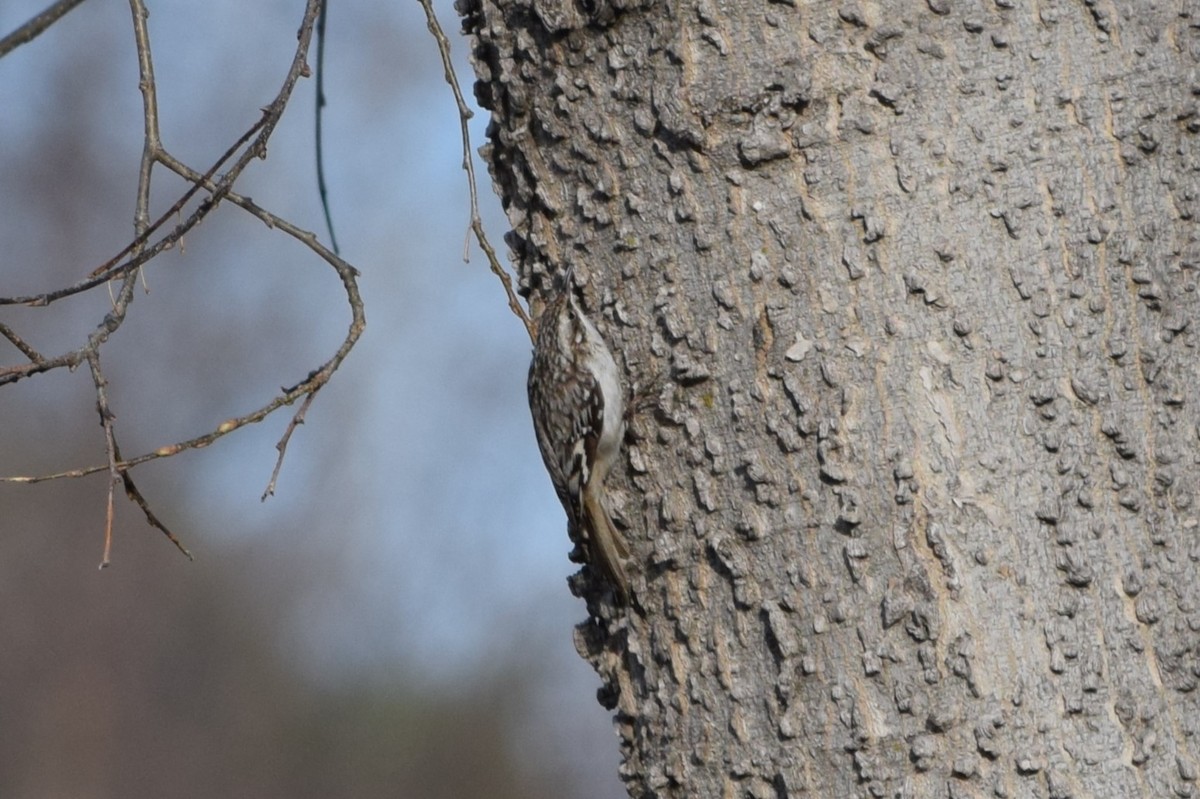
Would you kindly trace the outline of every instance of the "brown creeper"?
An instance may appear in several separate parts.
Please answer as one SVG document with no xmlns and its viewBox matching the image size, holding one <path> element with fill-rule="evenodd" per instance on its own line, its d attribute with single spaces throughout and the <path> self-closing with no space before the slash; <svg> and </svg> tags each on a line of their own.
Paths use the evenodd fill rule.
<svg viewBox="0 0 1200 799">
<path fill-rule="evenodd" d="M 543 461 L 566 512 L 572 533 L 582 529 L 591 563 L 605 574 L 623 601 L 628 598 L 628 582 L 622 561 L 629 553 L 627 545 L 613 524 L 605 500 L 603 482 L 618 456 L 625 432 L 625 402 L 618 369 L 609 349 L 572 294 L 570 273 L 566 274 L 564 284 L 538 318 L 533 354 L 527 385 L 535 432 Z"/>
</svg>

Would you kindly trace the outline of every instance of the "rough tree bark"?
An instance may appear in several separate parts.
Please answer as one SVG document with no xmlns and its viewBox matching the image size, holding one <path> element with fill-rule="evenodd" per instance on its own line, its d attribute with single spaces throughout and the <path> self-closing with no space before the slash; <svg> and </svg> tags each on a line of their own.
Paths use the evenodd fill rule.
<svg viewBox="0 0 1200 799">
<path fill-rule="evenodd" d="M 936 796 L 1149 797 L 1194 795 L 1200 766 L 1200 572 L 1197 339 L 1200 178 L 1200 2 L 1037 1 L 713 2 L 706 0 L 460 0 L 478 76 L 477 97 L 494 114 L 486 156 L 513 228 L 509 241 L 525 292 L 537 296 L 548 274 L 569 266 L 631 384 L 655 388 L 653 407 L 637 417 L 609 493 L 632 549 L 633 606 L 619 611 L 595 590 L 578 644 L 606 682 L 600 698 L 616 708 L 627 786 L 632 797 Z"/>
</svg>

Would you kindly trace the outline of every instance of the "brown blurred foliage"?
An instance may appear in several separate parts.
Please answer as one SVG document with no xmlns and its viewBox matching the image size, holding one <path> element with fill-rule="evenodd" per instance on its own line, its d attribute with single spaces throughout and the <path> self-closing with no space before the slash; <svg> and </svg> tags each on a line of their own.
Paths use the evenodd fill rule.
<svg viewBox="0 0 1200 799">
<path fill-rule="evenodd" d="M 398 674 L 393 681 L 323 687 L 299 674 L 278 645 L 279 615 L 300 594 L 300 583 L 317 565 L 281 555 L 279 540 L 257 545 L 209 547 L 198 563 L 188 563 L 139 522 L 122 525 L 118 564 L 102 572 L 96 569 L 97 485 L 55 484 L 5 492 L 0 588 L 0 796 L 11 797 L 407 797 L 518 797 L 571 795 L 570 786 L 546 784 L 514 763 L 507 741 L 523 695 L 518 679 L 493 676 L 443 694 L 424 692 Z"/>
</svg>

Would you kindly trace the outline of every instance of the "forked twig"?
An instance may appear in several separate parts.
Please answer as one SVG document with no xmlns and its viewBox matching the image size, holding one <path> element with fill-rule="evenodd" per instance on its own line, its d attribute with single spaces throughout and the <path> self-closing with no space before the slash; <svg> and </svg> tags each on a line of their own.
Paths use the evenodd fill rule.
<svg viewBox="0 0 1200 799">
<path fill-rule="evenodd" d="M 283 113 L 299 78 L 308 76 L 307 54 L 324 0 L 307 0 L 291 65 L 276 98 L 263 109 L 262 116 L 209 168 L 200 172 L 179 161 L 163 147 L 159 134 L 158 108 L 145 0 L 129 0 L 139 67 L 139 83 L 143 96 L 144 145 L 138 175 L 133 241 L 77 284 L 30 296 L 0 298 L 0 305 L 24 304 L 37 307 L 117 281 L 118 289 L 111 293 L 111 308 L 79 348 L 48 357 L 41 354 L 8 326 L 0 324 L 0 332 L 28 361 L 0 368 L 0 386 L 61 367 L 72 369 L 87 361 L 105 437 L 105 463 L 51 474 L 0 478 L 0 482 L 31 483 L 105 472 L 109 475 L 102 568 L 110 562 L 115 514 L 115 484 L 122 481 L 127 497 L 141 509 L 148 523 L 163 533 L 189 559 L 191 553 L 153 512 L 129 472 L 142 463 L 206 446 L 244 426 L 257 422 L 284 406 L 304 399 L 277 446 L 279 454 L 265 497 L 273 493 L 291 435 L 302 422 L 319 389 L 329 381 L 363 333 L 365 318 L 355 268 L 320 243 L 316 236 L 275 215 L 232 190 L 235 182 L 253 159 L 265 156 L 267 143 Z M 121 456 L 107 381 L 101 366 L 100 350 L 126 319 L 141 266 L 172 247 L 225 200 L 304 244 L 338 273 L 351 310 L 350 328 L 334 354 L 293 387 L 282 389 L 273 399 L 251 412 L 222 422 L 209 432 L 126 460 Z M 162 166 L 182 176 L 191 184 L 165 213 L 150 221 L 150 187 L 154 166 Z M 183 219 L 154 239 L 193 199 L 203 193 L 203 200 Z M 21 36 L 25 42 L 41 33 L 32 20 L 2 42 Z M 56 11 L 59 17 L 77 3 L 59 2 L 36 20 Z"/>
<path fill-rule="evenodd" d="M 479 210 L 477 187 L 470 142 L 469 121 L 473 114 L 464 97 L 452 63 L 449 41 L 439 23 L 432 7 L 432 0 L 419 0 L 427 19 L 427 26 L 436 41 L 444 72 L 444 78 L 454 94 L 459 114 L 463 156 L 463 169 L 467 172 L 470 198 L 470 229 L 486 256 L 491 270 L 501 281 L 507 296 L 509 307 L 521 321 L 532 339 L 534 332 L 531 321 L 519 301 L 513 287 L 511 278 L 500 263 L 495 251 L 487 237 Z"/>
</svg>

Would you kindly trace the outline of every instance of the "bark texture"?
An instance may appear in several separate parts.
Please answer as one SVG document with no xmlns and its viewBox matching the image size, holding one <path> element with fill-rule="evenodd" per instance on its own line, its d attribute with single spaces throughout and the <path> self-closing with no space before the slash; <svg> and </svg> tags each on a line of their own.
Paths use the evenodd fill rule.
<svg viewBox="0 0 1200 799">
<path fill-rule="evenodd" d="M 632 550 L 633 607 L 616 611 L 596 592 L 577 642 L 607 683 L 601 698 L 616 709 L 628 789 L 633 797 L 1192 797 L 1200 770 L 1200 545 L 1197 315 L 1200 179 L 1200 2 L 892 0 L 841 3 L 579 0 L 460 0 L 478 74 L 477 96 L 494 114 L 486 156 L 514 230 L 508 239 L 526 291 L 536 296 L 549 273 L 571 266 L 630 383 L 655 388 L 653 407 L 633 420 L 626 460 L 609 487 Z"/>
</svg>

